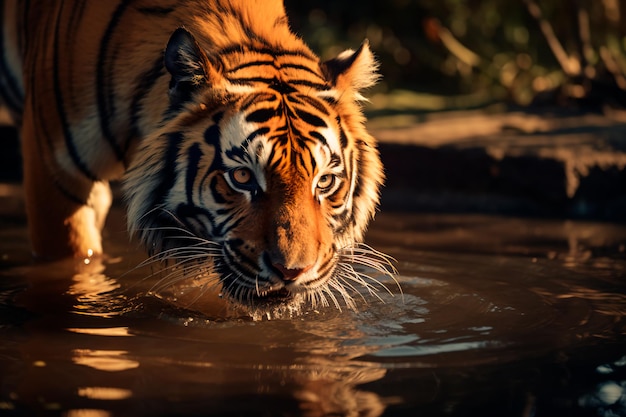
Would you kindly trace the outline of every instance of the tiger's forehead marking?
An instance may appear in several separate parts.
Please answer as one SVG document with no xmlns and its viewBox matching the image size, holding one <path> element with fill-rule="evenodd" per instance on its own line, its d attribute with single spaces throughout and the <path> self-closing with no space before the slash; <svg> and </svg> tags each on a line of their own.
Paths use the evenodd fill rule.
<svg viewBox="0 0 626 417">
<path fill-rule="evenodd" d="M 239 103 L 242 112 L 255 117 L 245 119 L 250 124 L 255 124 L 257 129 L 262 125 L 270 128 L 270 132 L 261 133 L 276 147 L 288 147 L 287 154 L 294 150 L 298 152 L 310 148 L 317 141 L 330 148 L 332 153 L 340 153 L 342 148 L 332 112 L 332 101 L 324 99 L 324 93 L 332 91 L 332 87 L 319 64 L 319 59 L 306 48 L 283 49 L 269 48 L 261 44 L 251 44 L 243 46 L 227 47 L 214 55 L 220 59 L 223 73 L 229 84 L 227 90 L 242 97 Z M 254 128 L 241 125 L 242 132 L 240 138 L 242 147 Z M 284 141 L 285 136 L 282 130 L 286 131 L 287 142 Z M 250 88 L 257 90 L 248 94 Z M 239 117 L 239 121 L 244 121 L 244 117 Z"/>
<path fill-rule="evenodd" d="M 240 110 L 227 119 L 221 128 L 223 135 L 222 146 L 225 168 L 230 169 L 244 165 L 253 170 L 259 179 L 260 167 L 276 170 L 291 165 L 301 165 L 311 177 L 318 169 L 326 169 L 332 160 L 336 160 L 342 153 L 341 140 L 337 121 L 332 115 L 327 103 L 304 94 L 294 87 L 276 81 L 260 91 L 242 97 L 239 103 Z"/>
<path fill-rule="evenodd" d="M 323 129 L 319 129 L 318 132 L 321 136 L 325 138 L 326 142 L 330 151 L 336 154 L 341 154 L 342 150 L 339 137 L 335 130 L 329 127 Z"/>
<path fill-rule="evenodd" d="M 225 70 L 224 74 L 229 81 L 238 84 L 246 84 L 250 85 L 261 84 L 268 85 L 279 79 L 281 84 L 291 87 L 312 87 L 319 91 L 329 90 L 330 86 L 321 71 L 317 57 L 306 50 L 301 49 L 287 50 L 279 50 L 249 45 L 245 48 L 239 47 L 224 49 L 215 54 L 221 61 L 221 65 Z"/>
<path fill-rule="evenodd" d="M 222 133 L 222 141 L 221 145 L 222 151 L 226 153 L 228 157 L 224 158 L 224 166 L 229 169 L 241 166 L 242 159 L 237 157 L 238 154 L 227 153 L 230 150 L 241 148 L 243 152 L 247 146 L 246 142 L 250 135 L 252 135 L 256 129 L 255 125 L 246 122 L 246 116 L 244 113 L 238 112 L 223 125 L 220 129 Z"/>
</svg>

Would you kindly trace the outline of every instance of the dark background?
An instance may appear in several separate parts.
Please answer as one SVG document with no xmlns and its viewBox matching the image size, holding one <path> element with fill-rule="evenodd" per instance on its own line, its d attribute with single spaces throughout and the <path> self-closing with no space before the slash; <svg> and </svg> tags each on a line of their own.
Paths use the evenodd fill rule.
<svg viewBox="0 0 626 417">
<path fill-rule="evenodd" d="M 480 93 L 483 101 L 498 100 L 521 105 L 537 104 L 538 94 L 542 102 L 559 100 L 563 104 L 563 97 L 589 95 L 589 91 L 562 91 L 565 84 L 583 85 L 586 90 L 592 90 L 591 81 L 616 86 L 615 77 L 622 83 L 626 67 L 624 55 L 626 28 L 622 14 L 626 12 L 626 4 L 618 0 L 435 0 L 363 0 L 359 2 L 328 0 L 285 0 L 292 27 L 324 58 L 330 58 L 344 48 L 355 48 L 367 37 L 381 62 L 384 79 L 378 91 L 386 92 L 396 89 L 407 89 L 446 95 Z M 555 49 L 562 49 L 573 69 L 564 68 L 566 60 L 556 58 Z M 617 101 L 621 106 L 624 102 L 608 96 L 601 101 Z M 617 97 L 617 91 L 607 93 Z M 623 90 L 626 83 L 618 87 Z"/>
<path fill-rule="evenodd" d="M 410 92 L 408 100 L 419 101 L 423 95 L 464 99 L 446 101 L 431 109 L 427 101 L 418 104 L 420 111 L 446 110 L 446 103 L 453 103 L 458 108 L 479 108 L 495 103 L 524 108 L 546 106 L 583 109 L 587 111 L 602 111 L 608 107 L 619 108 L 626 106 L 626 25 L 622 16 L 626 11 L 626 5 L 620 0 L 507 0 L 362 0 L 357 3 L 345 0 L 284 0 L 292 28 L 325 60 L 348 48 L 357 48 L 364 39 L 368 39 L 381 64 L 382 82 L 367 94 L 373 96 Z M 0 179 L 19 180 L 19 148 L 12 130 L 0 128 Z M 381 113 L 380 108 L 368 110 L 371 117 Z"/>
</svg>

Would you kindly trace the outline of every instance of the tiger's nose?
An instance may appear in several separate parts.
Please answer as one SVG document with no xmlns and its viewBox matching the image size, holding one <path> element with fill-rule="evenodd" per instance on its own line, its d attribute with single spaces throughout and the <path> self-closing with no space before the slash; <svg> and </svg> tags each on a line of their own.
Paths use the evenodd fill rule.
<svg viewBox="0 0 626 417">
<path fill-rule="evenodd" d="M 295 281 L 298 277 L 311 269 L 314 266 L 312 265 L 303 268 L 299 268 L 291 269 L 287 268 L 282 264 L 276 263 L 272 265 L 280 274 L 282 279 L 286 282 Z"/>
</svg>

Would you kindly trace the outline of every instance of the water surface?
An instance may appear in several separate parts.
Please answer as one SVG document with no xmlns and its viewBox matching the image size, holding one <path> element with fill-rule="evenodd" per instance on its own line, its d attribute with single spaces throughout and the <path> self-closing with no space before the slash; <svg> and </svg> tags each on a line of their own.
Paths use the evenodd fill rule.
<svg viewBox="0 0 626 417">
<path fill-rule="evenodd" d="M 368 234 L 368 244 L 395 257 L 401 291 L 390 277 L 376 276 L 390 291 L 373 296 L 364 291 L 356 310 L 329 308 L 306 309 L 291 317 L 253 318 L 233 311 L 212 292 L 198 298 L 189 287 L 150 293 L 159 273 L 151 266 L 137 268 L 146 257 L 125 235 L 122 213 L 116 209 L 107 226 L 107 258 L 38 264 L 31 261 L 22 217 L 5 214 L 0 221 L 0 415 L 127 416 L 417 416 L 603 416 L 626 415 L 626 345 L 624 315 L 626 280 L 626 229 L 623 225 L 488 216 L 381 213 Z"/>
</svg>

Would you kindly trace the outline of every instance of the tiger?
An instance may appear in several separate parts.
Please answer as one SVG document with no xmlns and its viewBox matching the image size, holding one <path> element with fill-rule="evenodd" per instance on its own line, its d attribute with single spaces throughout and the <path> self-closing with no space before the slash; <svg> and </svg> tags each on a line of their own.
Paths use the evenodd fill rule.
<svg viewBox="0 0 626 417">
<path fill-rule="evenodd" d="M 349 49 L 328 60 L 321 60 L 291 29 L 282 0 L 48 0 L 44 2 L 0 0 L 3 26 L 0 35 L 0 95 L 20 132 L 23 160 L 25 201 L 30 241 L 36 258 L 95 257 L 103 253 L 101 234 L 112 200 L 109 182 L 121 181 L 129 231 L 155 259 L 175 261 L 216 275 L 224 293 L 235 302 L 263 304 L 266 299 L 286 303 L 298 297 L 323 303 L 335 300 L 334 289 L 344 293 L 356 285 L 373 286 L 350 265 L 357 263 L 387 271 L 385 256 L 363 244 L 364 233 L 378 208 L 384 175 L 376 140 L 366 131 L 363 92 L 379 80 L 379 65 L 366 39 L 357 50 Z"/>
</svg>

